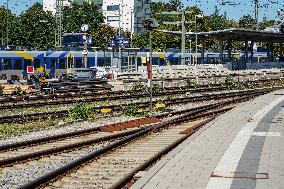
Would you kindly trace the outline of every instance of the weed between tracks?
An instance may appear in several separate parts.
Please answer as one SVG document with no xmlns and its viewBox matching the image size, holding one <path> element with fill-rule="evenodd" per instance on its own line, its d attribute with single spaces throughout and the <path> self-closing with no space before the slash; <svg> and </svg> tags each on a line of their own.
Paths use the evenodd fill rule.
<svg viewBox="0 0 284 189">
<path fill-rule="evenodd" d="M 72 119 L 76 120 L 81 119 L 87 120 L 88 119 L 93 119 L 95 118 L 95 114 L 92 110 L 93 105 L 91 104 L 92 105 L 84 104 L 77 104 L 69 111 L 69 115 Z"/>
<path fill-rule="evenodd" d="M 59 125 L 62 120 L 50 119 L 48 120 L 44 120 L 36 122 L 26 123 L 17 123 L 1 124 L 0 127 L 0 138 L 3 138 L 4 135 L 5 137 L 10 134 L 14 134 L 21 133 L 38 130 L 46 128 L 55 127 Z M 69 120 L 64 120 L 64 122 L 68 121 Z"/>
</svg>

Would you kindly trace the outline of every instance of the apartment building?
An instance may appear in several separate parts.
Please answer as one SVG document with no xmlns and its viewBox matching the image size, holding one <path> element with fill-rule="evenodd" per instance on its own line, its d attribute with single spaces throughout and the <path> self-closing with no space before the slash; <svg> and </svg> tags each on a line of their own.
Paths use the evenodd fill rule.
<svg viewBox="0 0 284 189">
<path fill-rule="evenodd" d="M 124 31 L 130 31 L 133 33 L 141 33 L 145 31 L 144 27 L 142 25 L 142 21 L 145 19 L 150 18 L 151 9 L 150 8 L 150 1 L 148 0 L 104 0 L 102 8 L 105 19 L 105 23 L 113 27 L 117 28 L 121 27 Z"/>
<path fill-rule="evenodd" d="M 80 3 L 87 1 L 92 1 L 102 9 L 105 19 L 105 23 L 111 26 L 116 28 L 120 28 L 125 31 L 130 31 L 133 33 L 141 33 L 145 31 L 144 27 L 142 25 L 142 20 L 150 18 L 151 9 L 150 6 L 150 0 L 61 0 L 64 7 L 65 6 L 70 6 L 70 1 L 74 1 Z M 51 11 L 54 15 L 56 11 L 56 2 L 60 0 L 43 0 L 43 6 L 45 11 Z"/>
</svg>

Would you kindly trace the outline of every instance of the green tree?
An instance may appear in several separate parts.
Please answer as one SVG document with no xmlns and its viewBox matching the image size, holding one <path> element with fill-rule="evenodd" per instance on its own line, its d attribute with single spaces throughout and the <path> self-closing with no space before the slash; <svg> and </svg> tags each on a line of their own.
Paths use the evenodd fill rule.
<svg viewBox="0 0 284 189">
<path fill-rule="evenodd" d="M 64 32 L 67 33 L 73 33 L 71 32 L 77 33 L 81 33 L 81 26 L 84 24 L 88 24 L 90 27 L 90 32 L 92 32 L 96 30 L 99 25 L 99 24 L 103 22 L 104 18 L 101 11 L 98 8 L 93 2 L 89 3 L 90 2 L 83 2 L 82 4 L 74 3 L 72 3 L 70 7 L 65 7 L 63 13 L 63 20 Z"/>
<path fill-rule="evenodd" d="M 265 28 L 270 27 L 274 25 L 275 24 L 279 24 L 274 20 L 269 20 L 266 18 L 264 18 L 259 24 L 259 29 L 262 30 L 267 29 Z"/>
<path fill-rule="evenodd" d="M 45 12 L 43 9 L 42 5 L 38 3 L 36 3 L 26 11 L 21 14 L 18 18 L 18 24 L 16 28 L 15 27 L 15 32 L 14 39 L 15 45 L 19 45 L 35 47 L 40 48 L 48 48 L 53 47 L 54 43 L 55 18 L 54 17 L 51 13 L 52 12 Z"/>
<path fill-rule="evenodd" d="M 239 26 L 240 28 L 249 29 L 256 29 L 257 22 L 256 21 L 251 15 L 244 15 L 244 16 L 240 18 L 239 22 Z"/>
<path fill-rule="evenodd" d="M 7 40 L 7 22 L 8 20 L 9 37 L 8 42 L 10 45 L 14 43 L 13 39 L 14 39 L 15 32 L 15 28 L 16 28 L 18 24 L 17 21 L 17 17 L 9 11 L 4 7 L 0 7 L 0 43 L 2 44 L 6 44 Z"/>
<path fill-rule="evenodd" d="M 109 42 L 111 41 L 116 34 L 117 33 L 115 29 L 114 28 L 107 25 L 101 25 L 103 24 L 99 25 L 98 25 L 96 29 L 91 31 L 90 34 L 90 36 L 93 40 L 93 46 L 100 47 L 108 47 Z"/>
</svg>

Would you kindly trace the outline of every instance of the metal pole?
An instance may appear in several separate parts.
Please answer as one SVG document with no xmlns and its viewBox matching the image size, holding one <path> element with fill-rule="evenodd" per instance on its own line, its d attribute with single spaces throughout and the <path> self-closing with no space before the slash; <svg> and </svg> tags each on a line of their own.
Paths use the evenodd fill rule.
<svg viewBox="0 0 284 189">
<path fill-rule="evenodd" d="M 84 51 L 85 49 L 84 56 L 84 68 L 87 68 L 87 54 L 88 56 L 87 47 L 87 33 L 85 33 L 84 36 L 85 36 L 84 45 Z"/>
<path fill-rule="evenodd" d="M 198 63 L 197 58 L 197 40 L 198 42 L 197 35 L 197 15 L 195 15 L 195 29 L 196 37 L 195 35 L 196 39 L 196 43 L 195 46 L 196 44 L 195 55 L 195 66 L 197 66 L 197 61 Z"/>
<path fill-rule="evenodd" d="M 149 37 L 150 53 L 150 62 L 149 60 L 150 66 L 150 110 L 152 113 L 153 109 L 153 103 L 152 99 L 153 97 L 153 93 L 152 89 L 153 89 L 152 72 L 152 57 L 153 59 L 152 54 L 152 32 L 150 29 L 149 33 Z"/>
<path fill-rule="evenodd" d="M 133 35 L 134 30 L 133 32 L 132 28 L 133 30 L 133 16 L 134 12 L 132 10 L 131 12 L 131 30 L 130 28 L 131 36 L 131 45 L 130 43 L 131 47 L 130 45 L 131 49 L 133 46 L 132 47 Z"/>
<path fill-rule="evenodd" d="M 121 40 L 119 40 L 119 58 L 118 67 L 121 72 L 122 59 L 121 50 L 121 45 L 120 47 Z M 120 3 L 119 10 L 119 32 L 118 35 L 120 39 L 121 33 L 121 9 L 122 5 Z"/>
<path fill-rule="evenodd" d="M 258 22 L 259 18 L 259 0 L 255 0 L 255 14 L 256 26 L 256 30 L 260 29 L 259 28 Z"/>
<path fill-rule="evenodd" d="M 185 65 L 185 11 L 182 11 L 182 58 L 181 65 Z"/>
<path fill-rule="evenodd" d="M 5 24 L 7 24 L 6 28 L 7 26 L 6 31 L 6 44 L 8 47 L 9 43 L 9 0 L 7 0 L 6 4 L 7 2 L 7 16 L 6 20 L 7 18 L 7 23 Z"/>
<path fill-rule="evenodd" d="M 193 64 L 192 63 L 192 39 L 190 39 L 190 54 L 189 65 Z"/>
</svg>

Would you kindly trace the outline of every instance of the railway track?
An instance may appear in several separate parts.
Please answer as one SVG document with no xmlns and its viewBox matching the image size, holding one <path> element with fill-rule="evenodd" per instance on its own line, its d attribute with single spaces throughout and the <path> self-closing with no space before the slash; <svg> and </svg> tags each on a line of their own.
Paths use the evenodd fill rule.
<svg viewBox="0 0 284 189">
<path fill-rule="evenodd" d="M 68 98 L 65 96 L 61 96 L 61 98 L 52 100 L 53 99 L 47 99 L 43 100 L 41 99 L 35 100 L 31 100 L 23 103 L 23 101 L 17 101 L 12 103 L 10 102 L 1 103 L 0 108 L 3 109 L 10 109 L 23 108 L 36 107 L 50 105 L 58 105 L 71 104 L 83 102 L 100 102 L 108 100 L 137 99 L 149 96 L 149 94 L 148 93 L 138 92 L 132 92 L 128 93 L 120 91 L 121 92 L 111 92 L 107 94 L 103 93 L 94 95 L 94 96 L 89 97 L 73 98 Z M 185 89 L 187 88 L 161 91 L 154 94 L 154 98 L 156 96 L 164 96 L 176 94 L 196 93 L 200 92 L 217 91 L 225 90 L 227 88 L 224 86 L 214 86 L 214 87 L 191 89 Z M 17 97 L 20 98 L 22 97 Z"/>
<path fill-rule="evenodd" d="M 103 91 L 99 92 L 74 93 L 60 93 L 45 95 L 38 94 L 38 95 L 25 96 L 21 96 L 0 98 L 0 109 L 8 109 L 25 108 L 42 106 L 51 105 L 61 105 L 74 103 L 81 102 L 98 102 L 108 100 L 128 99 L 135 98 L 147 97 L 148 93 L 143 92 L 139 91 Z M 184 94 L 188 92 L 193 93 L 208 91 L 212 91 L 223 90 L 227 89 L 227 87 L 221 84 L 211 84 L 209 85 L 200 85 L 193 89 L 188 88 L 184 87 L 175 87 L 165 88 L 165 90 L 154 93 L 154 96 L 163 96 L 175 94 Z M 262 83 L 274 81 L 281 81 L 282 78 L 278 79 L 268 79 L 264 80 L 248 81 L 257 85 Z"/>
<path fill-rule="evenodd" d="M 243 96 L 253 94 L 264 94 L 272 91 L 278 89 L 276 86 L 275 88 L 271 88 L 259 89 L 243 91 L 236 92 L 232 92 L 209 94 L 198 96 L 192 96 L 180 98 L 176 98 L 168 100 L 162 100 L 162 102 L 168 106 L 177 104 L 181 104 L 195 102 L 206 101 L 211 100 L 215 100 L 227 98 L 234 98 L 239 96 Z M 53 118 L 60 118 L 65 117 L 69 115 L 69 110 L 58 110 L 60 111 L 44 112 L 39 112 L 27 114 L 20 114 L 16 115 L 2 116 L 0 120 L 0 124 L 7 123 L 22 123 L 32 121 L 48 119 Z M 112 111 L 110 112 L 122 112 L 124 108 L 130 105 L 137 106 L 141 108 L 148 108 L 148 107 L 150 103 L 149 101 L 145 102 L 138 102 L 126 104 L 112 105 L 96 107 L 92 108 L 95 113 L 98 114 L 100 113 L 102 109 L 108 109 Z M 154 101 L 155 104 L 159 101 Z"/>
<path fill-rule="evenodd" d="M 67 188 L 79 186 L 84 187 L 93 186 L 107 188 L 113 186 L 121 186 L 128 182 L 133 176 L 137 172 L 146 168 L 171 149 L 180 143 L 201 127 L 204 120 L 211 117 L 227 111 L 231 109 L 235 103 L 242 102 L 254 97 L 255 94 L 235 99 L 191 109 L 174 112 L 170 113 L 172 117 L 169 118 L 169 113 L 157 116 L 151 122 L 142 122 L 121 132 L 121 128 L 125 128 L 120 123 L 120 127 L 109 126 L 100 128 L 107 130 L 111 128 L 117 131 L 111 133 L 98 131 L 94 133 L 90 133 L 79 137 L 60 139 L 49 140 L 47 143 L 27 144 L 19 146 L 1 148 L 1 177 L 10 178 L 9 175 L 17 174 L 14 171 L 21 171 L 28 172 L 28 178 L 22 174 L 17 183 L 23 186 L 19 188 L 34 188 L 42 185 L 46 185 L 51 188 L 57 187 L 62 188 Z M 202 122 L 194 126 L 189 124 L 181 125 L 183 123 L 201 118 Z M 18 159 L 14 157 L 23 157 L 23 152 L 26 156 L 25 159 Z M 53 151 L 56 147 L 51 146 L 61 146 L 60 150 Z M 93 140 L 92 142 L 82 144 L 82 141 Z M 54 182 L 50 182 L 57 178 L 61 178 Z M 45 154 L 39 153 L 44 151 L 47 152 Z M 36 157 L 35 152 L 39 154 Z M 27 180 L 31 182 L 26 184 Z M 69 145 L 73 145 L 72 149 Z M 7 180 L 6 183 L 10 186 Z"/>
</svg>

